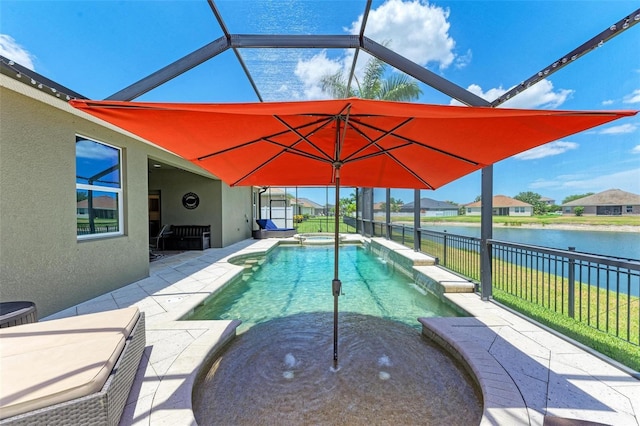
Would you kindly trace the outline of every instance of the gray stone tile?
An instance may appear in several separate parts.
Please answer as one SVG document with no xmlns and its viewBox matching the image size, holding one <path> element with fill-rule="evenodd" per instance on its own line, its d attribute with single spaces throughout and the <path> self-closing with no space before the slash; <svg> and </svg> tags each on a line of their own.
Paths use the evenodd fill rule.
<svg viewBox="0 0 640 426">
<path fill-rule="evenodd" d="M 486 394 L 483 424 L 500 425 L 543 425 L 545 414 L 617 425 L 638 424 L 636 413 L 640 413 L 640 382 L 579 348 L 489 301 L 483 301 L 474 293 L 446 293 L 445 297 L 477 317 L 420 319 L 426 329 L 433 330 L 446 341 L 444 345 L 468 359 Z M 193 251 L 153 262 L 150 266 L 150 276 L 133 284 L 58 313 L 48 319 L 112 309 L 132 303 L 144 311 L 147 319 L 147 344 L 121 425 L 172 425 L 195 424 L 190 404 L 190 388 L 194 370 L 214 345 L 224 342 L 233 329 L 227 321 L 174 321 L 181 315 L 240 271 L 240 267 L 219 261 L 234 256 L 242 249 L 247 253 L 264 252 L 279 243 L 273 240 L 247 240 L 222 249 L 210 249 L 203 252 Z M 391 249 L 398 245 L 384 241 Z M 413 250 L 401 249 L 409 254 Z"/>
<path fill-rule="evenodd" d="M 77 311 L 78 315 L 80 315 L 118 309 L 119 307 L 114 299 L 113 299 L 109 293 L 108 297 L 101 298 L 97 300 L 93 299 L 87 302 L 77 305 Z"/>
<path fill-rule="evenodd" d="M 571 372 L 565 365 L 562 369 L 563 373 L 559 374 L 556 369 L 557 364 L 552 358 L 549 382 L 549 388 L 547 404 L 548 410 L 567 410 L 571 411 L 580 410 L 587 412 L 595 412 L 610 413 L 619 412 L 629 415 L 633 414 L 633 407 L 628 399 L 607 385 L 593 378 L 579 369 L 575 369 Z"/>
</svg>

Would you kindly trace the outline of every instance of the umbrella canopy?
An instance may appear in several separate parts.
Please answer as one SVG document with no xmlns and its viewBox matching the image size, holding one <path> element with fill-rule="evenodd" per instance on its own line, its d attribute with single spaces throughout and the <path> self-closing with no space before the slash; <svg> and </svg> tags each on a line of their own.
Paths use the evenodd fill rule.
<svg viewBox="0 0 640 426">
<path fill-rule="evenodd" d="M 74 100 L 70 102 L 74 107 L 129 131 L 206 169 L 230 185 L 324 186 L 336 185 L 336 209 L 339 204 L 339 184 L 361 187 L 435 189 L 458 178 L 513 155 L 572 134 L 636 113 L 632 111 L 555 111 L 442 106 L 357 99 L 264 103 L 209 104 L 148 103 Z M 338 235 L 335 240 L 334 279 L 331 284 L 334 300 L 334 368 L 337 369 L 337 314 L 341 283 L 338 276 Z M 336 235 L 339 216 L 336 210 Z"/>
<path fill-rule="evenodd" d="M 355 99 L 265 103 L 211 104 L 139 103 L 131 102 L 74 100 L 70 103 L 77 108 L 120 127 L 199 165 L 230 185 L 325 186 L 334 184 L 334 166 L 340 166 L 342 184 L 346 186 L 435 189 L 467 174 L 518 153 L 621 117 L 636 114 L 630 111 L 581 112 L 577 111 L 551 111 L 445 106 Z"/>
</svg>

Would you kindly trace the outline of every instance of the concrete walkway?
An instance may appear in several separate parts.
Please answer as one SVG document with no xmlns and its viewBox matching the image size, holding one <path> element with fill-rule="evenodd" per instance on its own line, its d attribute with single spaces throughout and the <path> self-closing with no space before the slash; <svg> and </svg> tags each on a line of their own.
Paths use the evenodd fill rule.
<svg viewBox="0 0 640 426">
<path fill-rule="evenodd" d="M 551 424 L 553 419 L 577 419 L 613 425 L 640 425 L 640 381 L 583 350 L 563 340 L 491 302 L 484 302 L 474 293 L 444 295 L 474 316 L 465 318 L 433 318 L 423 322 L 423 328 L 442 335 L 441 343 L 455 351 L 460 357 L 474 359 L 469 365 L 477 377 L 484 394 L 485 411 L 484 424 Z M 277 240 L 246 240 L 221 249 L 187 252 L 151 262 L 149 277 L 46 318 L 44 320 L 120 308 L 135 305 L 145 313 L 147 326 L 147 345 L 120 425 L 196 425 L 191 408 L 191 390 L 201 365 L 208 362 L 225 343 L 235 335 L 236 321 L 178 321 L 184 315 L 245 268 L 225 262 L 229 256 L 267 251 L 278 244 Z"/>
</svg>

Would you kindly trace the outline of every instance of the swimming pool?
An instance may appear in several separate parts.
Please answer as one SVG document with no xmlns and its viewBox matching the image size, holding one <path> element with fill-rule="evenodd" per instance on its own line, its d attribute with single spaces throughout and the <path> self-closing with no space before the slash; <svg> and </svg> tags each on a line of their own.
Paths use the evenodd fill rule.
<svg viewBox="0 0 640 426">
<path fill-rule="evenodd" d="M 333 246 L 280 246 L 265 256 L 240 260 L 247 272 L 243 277 L 234 281 L 194 310 L 186 319 L 191 320 L 216 320 L 239 319 L 243 322 L 236 332 L 242 333 L 254 325 L 274 319 L 303 313 L 333 312 L 333 299 L 330 282 L 333 278 Z M 419 330 L 418 317 L 449 316 L 460 316 L 459 312 L 419 286 L 410 278 L 360 246 L 353 245 L 340 247 L 340 277 L 344 294 L 339 299 L 340 311 L 374 316 L 407 324 Z"/>
</svg>

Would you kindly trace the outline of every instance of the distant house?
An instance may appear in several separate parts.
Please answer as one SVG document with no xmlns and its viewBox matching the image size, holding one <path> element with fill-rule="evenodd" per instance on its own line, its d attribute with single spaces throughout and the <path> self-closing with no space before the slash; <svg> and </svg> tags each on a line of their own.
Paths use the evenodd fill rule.
<svg viewBox="0 0 640 426">
<path fill-rule="evenodd" d="M 424 217 L 458 216 L 459 207 L 451 203 L 435 200 L 428 198 L 420 198 L 420 215 Z M 412 202 L 401 205 L 400 212 L 414 212 L 414 203 Z"/>
<path fill-rule="evenodd" d="M 77 202 L 77 217 L 85 219 L 89 218 L 90 202 L 94 217 L 102 219 L 117 219 L 117 201 L 115 197 L 111 196 L 101 195 L 102 196 L 97 196 L 90 199 L 87 198 Z"/>
<path fill-rule="evenodd" d="M 571 201 L 562 205 L 562 210 L 563 214 L 568 215 L 575 214 L 575 208 L 580 207 L 584 208 L 583 215 L 640 215 L 640 195 L 616 189 L 611 189 L 602 192 Z"/>
<path fill-rule="evenodd" d="M 293 196 L 292 192 L 288 192 L 282 188 L 273 187 L 269 187 L 263 193 L 261 190 L 261 202 L 262 206 L 276 205 L 279 207 L 286 206 L 290 206 L 290 200 Z"/>
<path fill-rule="evenodd" d="M 493 197 L 493 216 L 533 216 L 533 207 L 532 205 L 504 195 L 497 195 Z M 472 216 L 481 216 L 481 201 L 477 201 L 469 204 L 465 204 L 466 214 Z"/>
<path fill-rule="evenodd" d="M 541 197 L 540 199 L 540 203 L 541 202 L 548 206 L 556 204 L 555 203 L 555 199 L 554 199 L 547 197 Z"/>
<path fill-rule="evenodd" d="M 306 198 L 299 198 L 291 203 L 296 205 L 296 214 L 302 215 L 306 215 L 315 216 L 324 214 L 325 207 L 321 205 L 316 203 L 313 201 Z"/>
</svg>

